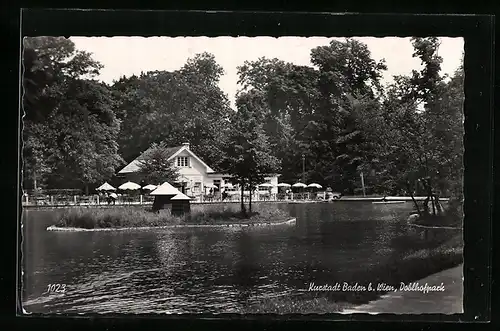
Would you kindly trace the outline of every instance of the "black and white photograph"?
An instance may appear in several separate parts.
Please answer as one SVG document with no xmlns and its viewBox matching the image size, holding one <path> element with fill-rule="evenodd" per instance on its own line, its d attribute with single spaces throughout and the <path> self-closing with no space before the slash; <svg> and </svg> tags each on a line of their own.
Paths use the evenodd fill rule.
<svg viewBox="0 0 500 331">
<path fill-rule="evenodd" d="M 24 314 L 333 314 L 460 314 L 464 312 L 463 222 L 464 218 L 464 38 L 441 36 L 420 37 L 228 36 L 210 37 L 128 36 L 41 36 L 24 37 L 22 41 L 22 243 L 22 309 Z"/>
</svg>

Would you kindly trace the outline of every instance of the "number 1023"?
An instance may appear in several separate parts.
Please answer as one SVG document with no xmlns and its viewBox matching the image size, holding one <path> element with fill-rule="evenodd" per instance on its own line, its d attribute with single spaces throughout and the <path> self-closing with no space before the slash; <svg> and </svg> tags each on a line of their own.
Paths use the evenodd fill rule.
<svg viewBox="0 0 500 331">
<path fill-rule="evenodd" d="M 47 291 L 49 293 L 65 293 L 66 289 L 66 284 L 48 284 Z"/>
</svg>

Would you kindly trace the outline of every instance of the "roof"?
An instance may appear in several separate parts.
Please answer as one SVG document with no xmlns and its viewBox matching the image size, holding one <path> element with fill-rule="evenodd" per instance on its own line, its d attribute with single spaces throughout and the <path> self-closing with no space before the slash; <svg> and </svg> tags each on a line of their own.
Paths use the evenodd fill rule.
<svg viewBox="0 0 500 331">
<path fill-rule="evenodd" d="M 169 160 L 176 156 L 180 153 L 185 150 L 194 158 L 207 168 L 207 173 L 213 173 L 214 171 L 204 162 L 190 150 L 188 146 L 182 145 L 184 146 L 166 147 L 168 157 L 168 161 Z M 144 160 L 145 155 L 150 151 L 152 147 L 150 147 L 138 157 L 127 165 L 117 173 L 120 174 L 133 173 L 139 171 L 142 159 Z M 159 146 L 165 147 L 164 145 Z"/>
<path fill-rule="evenodd" d="M 142 159 L 143 161 L 145 157 L 145 156 L 152 148 L 153 147 L 149 147 L 148 149 L 118 172 L 118 174 L 134 173 L 135 172 L 139 171 Z M 176 146 L 174 147 L 168 147 L 166 148 L 168 157 L 169 159 L 175 154 L 182 148 L 185 146 Z"/>
<path fill-rule="evenodd" d="M 150 195 L 178 195 L 179 193 L 182 194 L 179 190 L 167 182 L 165 182 L 150 193 Z"/>
<path fill-rule="evenodd" d="M 173 200 L 179 200 L 177 201 L 184 200 L 191 200 L 191 198 L 190 198 L 181 192 L 179 193 L 172 198 L 170 199 Z"/>
<path fill-rule="evenodd" d="M 229 177 L 229 178 L 233 177 L 231 174 L 219 172 L 213 172 L 208 174 L 210 175 L 208 176 L 213 177 L 221 177 L 219 176 L 225 177 Z M 270 173 L 268 174 L 264 174 L 264 177 L 280 177 L 281 175 L 282 174 L 274 173 Z"/>
</svg>

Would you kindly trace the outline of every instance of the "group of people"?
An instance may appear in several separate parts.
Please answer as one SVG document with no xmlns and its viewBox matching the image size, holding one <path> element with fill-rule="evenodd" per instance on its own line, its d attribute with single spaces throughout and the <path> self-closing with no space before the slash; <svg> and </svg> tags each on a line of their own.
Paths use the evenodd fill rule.
<svg viewBox="0 0 500 331">
<path fill-rule="evenodd" d="M 116 201 L 118 197 L 116 193 L 114 192 L 106 192 L 104 195 L 106 200 L 109 206 L 109 204 L 111 204 L 115 205 Z"/>
</svg>

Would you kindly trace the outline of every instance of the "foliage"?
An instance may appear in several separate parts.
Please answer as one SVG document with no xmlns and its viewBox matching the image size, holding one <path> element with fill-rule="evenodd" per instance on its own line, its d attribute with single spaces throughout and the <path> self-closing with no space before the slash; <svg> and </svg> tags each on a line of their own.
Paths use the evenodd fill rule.
<svg viewBox="0 0 500 331">
<path fill-rule="evenodd" d="M 269 208 L 267 209 L 262 209 L 258 212 L 244 213 L 230 209 L 214 210 L 202 210 L 198 212 L 194 212 L 190 215 L 186 217 L 186 223 L 193 224 L 259 224 L 263 223 L 267 224 L 284 222 L 289 220 L 290 218 L 288 213 L 280 209 Z"/>
<path fill-rule="evenodd" d="M 229 101 L 218 85 L 219 79 L 224 70 L 215 61 L 213 54 L 201 53 L 191 59 L 179 70 L 173 72 L 159 71 L 144 73 L 139 76 L 125 77 L 114 83 L 113 88 L 116 97 L 119 101 L 119 117 L 122 121 L 122 126 L 118 140 L 122 157 L 129 162 L 136 158 L 153 143 L 163 143 L 167 146 L 177 146 L 185 142 L 190 142 L 190 148 L 206 162 L 217 169 L 222 147 L 225 143 L 226 133 L 229 129 L 229 117 L 233 111 L 229 108 Z"/>
<path fill-rule="evenodd" d="M 245 91 L 251 90 L 258 91 L 266 104 L 262 109 L 264 123 L 263 127 L 273 150 L 273 154 L 281 161 L 282 175 L 281 180 L 286 181 L 295 181 L 302 170 L 301 154 L 303 153 L 302 133 L 310 115 L 314 112 L 315 103 L 318 96 L 315 86 L 318 78 L 318 72 L 310 67 L 293 65 L 277 59 L 260 58 L 256 61 L 246 62 L 238 68 L 240 79 Z"/>
<path fill-rule="evenodd" d="M 75 50 L 74 45 L 69 39 L 58 37 L 24 38 L 23 66 L 24 70 L 23 81 L 24 92 L 23 96 L 24 122 L 23 138 L 25 143 L 23 151 L 25 169 L 24 178 L 27 183 L 33 181 L 36 187 L 36 180 L 51 187 L 80 187 L 100 182 L 111 177 L 119 165 L 123 162 L 118 153 L 118 145 L 116 141 L 119 130 L 119 123 L 114 114 L 115 101 L 106 85 L 91 79 L 102 66 L 93 60 L 88 53 Z"/>
<path fill-rule="evenodd" d="M 168 150 L 163 145 L 153 144 L 142 156 L 142 158 L 139 162 L 139 175 L 146 183 L 154 183 L 157 185 L 167 182 L 171 183 L 176 182 L 179 176 L 178 170 L 169 158 L 171 156 Z"/>
<path fill-rule="evenodd" d="M 360 149 L 354 146 L 367 140 L 356 126 L 355 114 L 351 103 L 354 95 L 363 99 L 363 104 L 370 108 L 370 100 L 374 100 L 381 91 L 380 78 L 385 66 L 383 62 L 378 63 L 371 59 L 367 46 L 349 38 L 345 42 L 333 41 L 327 46 L 317 47 L 311 51 L 311 60 L 316 68 L 296 66 L 277 60 L 260 59 L 255 62 L 247 62 L 240 69 L 240 77 L 244 87 L 257 89 L 266 95 L 269 112 L 265 122 L 266 132 L 274 143 L 275 156 L 282 160 L 283 173 L 281 178 L 285 181 L 295 181 L 302 176 L 302 155 L 305 155 L 306 180 L 322 183 L 326 186 L 332 186 L 343 191 L 352 188 L 356 181 L 358 168 L 361 164 L 360 155 L 366 148 Z"/>
<path fill-rule="evenodd" d="M 54 94 L 63 95 L 63 91 L 58 91 L 54 89 L 49 89 L 56 83 L 63 83 L 69 79 L 77 79 L 84 76 L 91 77 L 97 75 L 102 66 L 91 58 L 90 54 L 82 51 L 76 50 L 74 45 L 69 39 L 62 37 L 24 37 L 23 42 L 23 107 L 25 114 L 25 120 L 34 121 L 43 121 L 46 117 L 53 109 L 54 104 L 58 100 L 47 98 L 47 95 Z"/>
<path fill-rule="evenodd" d="M 399 77 L 389 89 L 388 96 L 384 103 L 387 111 L 385 115 L 386 122 L 384 127 L 389 134 L 386 138 L 393 142 L 382 149 L 380 154 L 385 156 L 383 162 L 393 180 L 393 187 L 404 187 L 406 182 L 408 194 L 417 193 L 424 194 L 431 200 L 437 195 L 446 195 L 461 198 L 461 180 L 463 172 L 462 156 L 463 148 L 463 119 L 462 104 L 464 99 L 463 90 L 463 69 L 459 69 L 449 82 L 445 82 L 444 77 L 440 77 L 440 64 L 442 60 L 437 54 L 438 48 L 437 38 L 414 38 L 415 56 L 419 56 L 424 66 L 421 72 L 414 71 L 409 78 Z M 434 205 L 431 213 L 436 214 Z"/>
<path fill-rule="evenodd" d="M 167 211 L 162 211 L 159 213 L 150 212 L 140 208 L 131 208 L 104 208 L 100 209 L 96 208 L 74 208 L 65 210 L 61 217 L 60 221 L 55 225 L 58 227 L 69 227 L 89 229 L 100 228 L 140 227 L 153 226 L 158 226 L 170 224 L 179 224 L 180 218 L 169 215 Z"/>
<path fill-rule="evenodd" d="M 220 224 L 224 225 L 231 224 L 277 223 L 290 219 L 289 215 L 282 210 L 272 208 L 258 212 L 242 216 L 241 212 L 229 209 L 224 209 L 199 210 L 183 216 L 172 216 L 168 210 L 161 210 L 157 213 L 140 208 L 128 207 L 129 208 L 119 207 L 115 208 L 75 208 L 65 210 L 56 226 L 59 227 L 69 227 L 89 229 L 110 228 L 139 227 L 153 227 L 169 225 L 192 224 Z"/>
<path fill-rule="evenodd" d="M 251 190 L 257 185 L 263 183 L 266 175 L 278 171 L 279 163 L 278 159 L 272 155 L 271 145 L 269 143 L 268 138 L 263 129 L 262 121 L 264 117 L 263 110 L 265 103 L 260 92 L 253 90 L 239 94 L 237 102 L 238 111 L 234 113 L 231 121 L 232 127 L 228 140 L 229 144 L 225 147 L 221 166 L 226 172 L 231 174 L 233 183 L 238 184 L 242 191 L 241 200 L 242 212 L 245 212 L 243 200 L 243 192 L 245 188 Z M 251 212 L 251 202 L 249 208 Z"/>
<path fill-rule="evenodd" d="M 356 40 L 348 38 L 345 42 L 332 40 L 328 46 L 319 46 L 311 51 L 311 62 L 319 68 L 321 88 L 323 92 L 333 96 L 345 93 L 357 93 L 374 97 L 377 93 L 381 93 L 382 89 L 380 82 L 382 75 L 382 71 L 388 69 L 383 61 L 377 62 L 371 58 L 371 53 L 366 45 Z"/>
<path fill-rule="evenodd" d="M 397 76 L 391 85 L 382 87 L 381 78 L 386 67 L 384 61 L 375 61 L 366 45 L 354 39 L 336 40 L 311 50 L 312 67 L 296 65 L 277 59 L 262 58 L 244 63 L 237 69 L 242 90 L 237 94 L 237 111 L 230 110 L 228 98 L 218 86 L 224 71 L 210 53 L 197 54 L 177 71 L 154 71 L 119 79 L 110 87 L 92 80 L 102 67 L 86 53 L 78 51 L 67 38 L 40 37 L 25 39 L 23 59 L 24 69 L 24 176 L 31 182 L 55 187 L 88 185 L 110 178 L 124 159 L 130 162 L 155 143 L 171 147 L 190 141 L 190 148 L 215 170 L 234 174 L 234 182 L 246 190 L 260 184 L 268 173 L 281 171 L 281 181 L 294 183 L 302 177 L 302 155 L 304 155 L 306 182 L 315 182 L 346 194 L 357 194 L 361 187 L 359 174 L 363 174 L 367 194 L 414 194 L 450 196 L 460 201 L 462 197 L 463 151 L 463 65 L 451 77 L 441 76 L 441 61 L 438 38 L 412 38 L 414 57 L 421 59 L 422 68 L 406 76 Z M 142 171 L 151 182 L 161 182 L 164 177 L 170 178 L 170 170 L 164 166 L 162 153 L 155 148 L 156 153 Z"/>
</svg>

